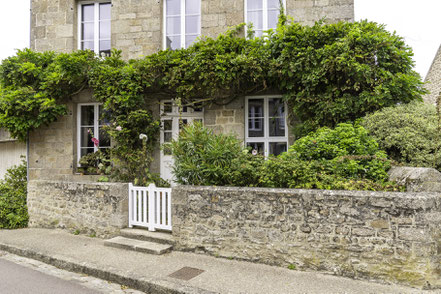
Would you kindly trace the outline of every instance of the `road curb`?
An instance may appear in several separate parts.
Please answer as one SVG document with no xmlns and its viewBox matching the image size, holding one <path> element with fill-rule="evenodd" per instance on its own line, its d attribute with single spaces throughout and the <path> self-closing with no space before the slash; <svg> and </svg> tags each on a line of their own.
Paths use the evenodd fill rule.
<svg viewBox="0 0 441 294">
<path fill-rule="evenodd" d="M 123 272 L 115 268 L 98 268 L 94 265 L 86 262 L 80 262 L 59 256 L 40 253 L 28 248 L 22 248 L 0 242 L 0 250 L 2 250 L 17 255 L 37 260 L 54 266 L 61 269 L 91 276 L 101 279 L 127 286 L 134 289 L 148 293 L 169 294 L 213 294 L 218 292 L 213 292 L 194 287 L 182 285 L 161 279 L 155 280 L 147 279 L 143 277 L 137 276 L 133 273 Z"/>
</svg>

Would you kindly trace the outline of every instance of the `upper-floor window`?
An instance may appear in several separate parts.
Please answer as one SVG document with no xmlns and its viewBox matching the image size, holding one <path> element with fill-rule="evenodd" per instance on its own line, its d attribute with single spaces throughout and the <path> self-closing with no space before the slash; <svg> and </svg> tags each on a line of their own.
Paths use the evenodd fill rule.
<svg viewBox="0 0 441 294">
<path fill-rule="evenodd" d="M 79 33 L 78 40 L 78 48 L 82 50 L 89 49 L 100 55 L 110 55 L 111 43 L 111 2 L 89 1 L 86 2 L 80 2 L 78 6 L 78 22 L 79 26 L 78 33 Z"/>
<path fill-rule="evenodd" d="M 269 29 L 273 29 L 277 27 L 279 13 L 280 11 L 280 4 L 279 0 L 245 0 L 245 23 L 253 23 L 253 28 L 257 37 L 262 36 L 263 32 Z M 281 1 L 286 7 L 285 0 Z"/>
<path fill-rule="evenodd" d="M 283 152 L 287 151 L 288 141 L 287 125 L 285 112 L 286 106 L 281 97 L 279 96 L 272 96 L 268 97 L 250 97 L 246 98 L 246 135 L 245 137 L 246 145 L 261 154 L 267 156 L 271 154 L 278 155 Z"/>
<path fill-rule="evenodd" d="M 201 0 L 165 0 L 164 15 L 164 25 L 165 29 L 164 38 L 164 49 L 173 49 L 186 48 L 190 46 L 201 33 Z"/>
</svg>

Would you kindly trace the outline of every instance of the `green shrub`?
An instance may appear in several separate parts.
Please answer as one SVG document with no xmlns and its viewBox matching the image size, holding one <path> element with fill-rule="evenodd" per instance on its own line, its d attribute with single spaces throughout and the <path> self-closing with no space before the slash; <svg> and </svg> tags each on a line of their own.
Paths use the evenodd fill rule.
<svg viewBox="0 0 441 294">
<path fill-rule="evenodd" d="M 27 172 L 26 163 L 23 161 L 21 165 L 8 169 L 4 180 L 0 181 L 0 228 L 13 229 L 26 227 L 28 222 L 28 214 L 26 201 L 27 195 Z"/>
<path fill-rule="evenodd" d="M 346 124 L 339 124 L 335 129 L 323 128 L 299 140 L 285 152 L 277 157 L 271 156 L 266 160 L 261 156 L 254 156 L 242 147 L 242 143 L 231 135 L 214 135 L 212 131 L 205 128 L 198 123 L 184 128 L 178 140 L 171 143 L 174 157 L 174 171 L 177 182 L 181 184 L 200 185 L 259 186 L 281 188 L 335 189 L 356 190 L 387 190 L 396 191 L 402 188 L 387 182 L 388 177 L 387 171 L 390 167 L 390 161 L 386 159 L 386 154 L 378 149 L 378 144 L 369 136 L 364 128 L 358 125 Z"/>
<path fill-rule="evenodd" d="M 176 180 L 179 184 L 202 185 L 237 186 L 255 186 L 258 182 L 258 174 L 255 170 L 262 166 L 263 158 L 260 156 L 253 156 L 245 149 L 240 141 L 233 136 L 224 134 L 214 135 L 212 131 L 204 127 L 199 123 L 195 123 L 184 128 L 181 132 L 178 140 L 172 142 L 172 149 L 174 161 L 174 165 L 173 170 Z"/>
<path fill-rule="evenodd" d="M 425 167 L 434 167 L 441 170 L 441 159 L 439 149 L 440 145 L 439 134 L 437 130 L 437 120 L 436 107 L 418 102 L 386 108 L 366 116 L 362 122 L 362 124 L 368 131 L 371 136 L 378 142 L 381 149 L 385 150 L 390 158 L 407 165 Z"/>
</svg>

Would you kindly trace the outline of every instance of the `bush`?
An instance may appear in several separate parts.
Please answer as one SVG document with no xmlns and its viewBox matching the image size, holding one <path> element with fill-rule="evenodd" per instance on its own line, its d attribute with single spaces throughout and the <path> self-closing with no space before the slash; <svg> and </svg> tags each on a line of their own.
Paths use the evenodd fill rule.
<svg viewBox="0 0 441 294">
<path fill-rule="evenodd" d="M 255 170 L 262 165 L 263 157 L 251 155 L 248 150 L 243 148 L 241 142 L 233 136 L 224 134 L 214 135 L 212 130 L 205 128 L 199 123 L 195 123 L 184 128 L 181 132 L 178 140 L 172 142 L 172 150 L 174 161 L 173 171 L 178 184 L 201 185 L 236 186 L 255 186 L 258 182 L 258 176 Z"/>
<path fill-rule="evenodd" d="M 23 161 L 21 165 L 8 169 L 4 180 L 0 181 L 0 228 L 13 229 L 26 227 L 28 222 L 28 214 L 26 201 L 27 195 L 27 172 L 26 163 Z"/>
<path fill-rule="evenodd" d="M 359 190 L 388 190 L 395 191 L 401 188 L 387 181 L 388 177 L 387 171 L 390 167 L 390 161 L 386 159 L 386 154 L 378 149 L 378 144 L 368 136 L 367 131 L 359 125 L 345 124 L 339 124 L 335 129 L 323 128 L 299 140 L 284 153 L 277 157 L 271 156 L 266 160 L 261 156 L 250 154 L 235 137 L 226 135 L 214 135 L 211 130 L 203 128 L 199 123 L 183 129 L 178 140 L 171 143 L 174 157 L 174 171 L 177 182 L 181 184 L 202 185 L 255 186 L 283 188 L 334 189 Z"/>
<path fill-rule="evenodd" d="M 262 185 L 268 187 L 274 187 L 332 189 L 361 190 L 400 190 L 398 186 L 387 182 L 388 177 L 387 172 L 391 165 L 385 153 L 379 150 L 378 145 L 373 139 L 368 136 L 367 132 L 362 126 L 343 123 L 338 125 L 335 129 L 321 128 L 305 137 L 298 140 L 291 146 L 287 152 L 277 157 L 271 157 L 265 162 L 265 166 L 262 170 L 261 181 Z"/>
<path fill-rule="evenodd" d="M 381 149 L 385 150 L 390 158 L 407 165 L 425 167 L 434 167 L 441 171 L 441 159 L 439 151 L 440 146 L 439 133 L 437 129 L 437 116 L 435 106 L 418 102 L 386 108 L 366 116 L 362 122 L 362 124 L 368 131 L 371 136 L 378 142 Z"/>
</svg>

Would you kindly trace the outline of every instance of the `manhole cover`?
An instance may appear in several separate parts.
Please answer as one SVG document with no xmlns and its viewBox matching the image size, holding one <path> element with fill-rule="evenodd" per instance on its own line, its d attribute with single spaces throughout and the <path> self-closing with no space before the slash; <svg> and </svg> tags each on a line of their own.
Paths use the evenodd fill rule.
<svg viewBox="0 0 441 294">
<path fill-rule="evenodd" d="M 205 271 L 200 269 L 188 267 L 184 267 L 169 275 L 169 277 L 188 281 L 189 280 L 199 275 Z"/>
</svg>

